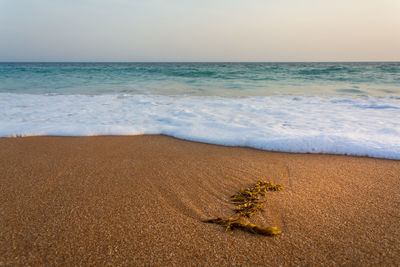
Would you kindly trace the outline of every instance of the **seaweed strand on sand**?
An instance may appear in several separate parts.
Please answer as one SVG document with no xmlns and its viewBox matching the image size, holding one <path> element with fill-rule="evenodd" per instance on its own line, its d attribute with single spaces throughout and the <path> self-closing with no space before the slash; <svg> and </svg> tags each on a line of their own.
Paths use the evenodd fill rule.
<svg viewBox="0 0 400 267">
<path fill-rule="evenodd" d="M 279 184 L 275 185 L 269 181 L 259 181 L 251 187 L 247 188 L 243 188 L 235 194 L 231 195 L 230 200 L 236 205 L 234 210 L 236 215 L 227 219 L 218 218 L 214 218 L 203 221 L 209 223 L 213 223 L 221 225 L 225 227 L 225 231 L 236 229 L 244 230 L 254 234 L 266 235 L 273 236 L 281 233 L 282 232 L 275 227 L 262 227 L 245 221 L 246 218 L 250 218 L 259 211 L 261 210 L 265 202 L 264 198 L 267 192 L 272 191 L 279 191 L 283 188 Z"/>
</svg>

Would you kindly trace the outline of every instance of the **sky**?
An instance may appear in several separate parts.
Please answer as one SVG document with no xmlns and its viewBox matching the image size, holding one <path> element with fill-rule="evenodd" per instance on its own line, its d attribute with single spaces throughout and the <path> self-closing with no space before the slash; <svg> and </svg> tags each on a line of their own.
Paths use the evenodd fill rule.
<svg viewBox="0 0 400 267">
<path fill-rule="evenodd" d="M 0 61 L 178 61 L 400 61 L 400 0 L 0 0 Z"/>
</svg>

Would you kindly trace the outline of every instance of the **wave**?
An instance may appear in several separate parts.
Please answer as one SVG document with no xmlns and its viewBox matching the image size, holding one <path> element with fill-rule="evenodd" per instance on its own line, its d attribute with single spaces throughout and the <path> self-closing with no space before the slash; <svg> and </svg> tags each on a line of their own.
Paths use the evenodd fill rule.
<svg viewBox="0 0 400 267">
<path fill-rule="evenodd" d="M 324 67 L 315 66 L 311 66 L 313 67 L 299 70 L 298 71 L 297 73 L 303 75 L 322 75 L 334 73 L 345 73 L 343 74 L 349 73 L 353 73 L 361 71 L 358 69 L 353 68 L 344 66 L 331 66 L 327 67 L 323 66 Z"/>
<path fill-rule="evenodd" d="M 340 154 L 375 157 L 400 160 L 400 101 L 396 98 L 377 98 L 371 97 L 349 98 L 341 96 L 328 97 L 302 96 L 232 97 L 157 96 L 153 95 L 124 95 L 120 94 L 110 95 L 35 95 L 0 93 L 0 136 L 6 137 L 15 136 L 48 135 L 75 136 L 100 135 L 118 135 L 163 134 L 183 139 L 230 146 L 243 146 L 275 151 L 306 153 L 321 153 Z"/>
<path fill-rule="evenodd" d="M 366 92 L 362 90 L 356 89 L 336 89 L 337 92 L 341 93 L 345 93 L 360 94 L 365 94 Z"/>
</svg>

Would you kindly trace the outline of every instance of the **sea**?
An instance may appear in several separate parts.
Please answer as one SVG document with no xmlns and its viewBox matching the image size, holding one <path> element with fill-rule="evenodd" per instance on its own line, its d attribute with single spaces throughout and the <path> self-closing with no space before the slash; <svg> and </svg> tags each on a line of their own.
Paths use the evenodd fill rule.
<svg viewBox="0 0 400 267">
<path fill-rule="evenodd" d="M 400 160 L 400 62 L 364 62 L 360 63 L 322 62 L 318 63 L 0 63 L 0 137 L 17 137 L 46 135 L 64 136 L 127 135 L 162 134 L 182 139 L 227 146 L 240 146 L 272 151 L 304 153 L 322 153 L 373 157 Z"/>
</svg>

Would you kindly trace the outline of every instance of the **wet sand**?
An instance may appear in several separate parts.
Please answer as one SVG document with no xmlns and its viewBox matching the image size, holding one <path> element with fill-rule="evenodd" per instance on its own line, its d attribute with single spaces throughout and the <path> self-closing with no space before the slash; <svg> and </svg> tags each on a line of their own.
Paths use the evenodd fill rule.
<svg viewBox="0 0 400 267">
<path fill-rule="evenodd" d="M 0 138 L 0 265 L 160 265 L 261 265 L 265 266 L 292 265 L 398 265 L 400 260 L 400 161 L 358 157 L 326 155 L 277 153 L 237 147 L 223 147 L 179 140 L 164 136 L 112 136 L 106 137 L 46 137 Z M 222 226 L 200 222 L 211 217 L 228 217 L 233 215 L 233 206 L 228 197 L 242 187 L 251 185 L 259 179 L 270 180 L 283 186 L 283 191 L 268 193 L 265 208 L 251 221 L 264 226 L 277 226 L 283 234 L 273 237 L 260 236 L 238 230 L 225 233 Z"/>
</svg>

